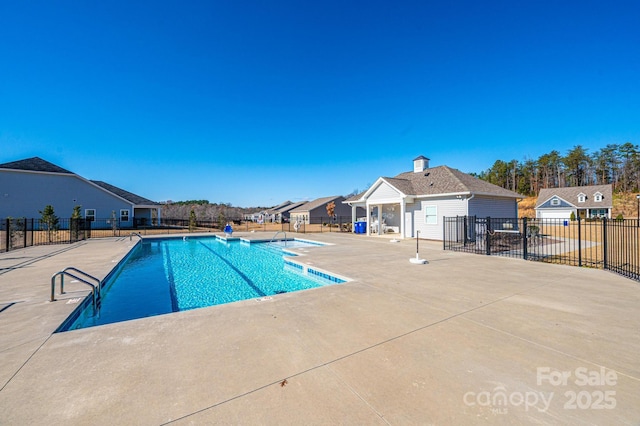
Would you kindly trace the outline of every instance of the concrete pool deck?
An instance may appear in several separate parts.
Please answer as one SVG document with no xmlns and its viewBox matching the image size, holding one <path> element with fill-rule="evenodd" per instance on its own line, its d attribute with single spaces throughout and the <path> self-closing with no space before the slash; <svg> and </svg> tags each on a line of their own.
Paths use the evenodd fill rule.
<svg viewBox="0 0 640 426">
<path fill-rule="evenodd" d="M 70 265 L 102 278 L 124 257 L 138 239 L 120 238 L 97 239 L 65 246 L 40 246 L 0 254 L 0 424 L 144 424 L 583 424 L 640 424 L 640 284 L 605 271 L 443 251 L 440 243 L 420 241 L 420 256 L 429 262 L 423 266 L 409 263 L 415 255 L 415 239 L 392 243 L 388 239 L 348 234 L 307 234 L 301 237 L 334 244 L 323 247 L 298 249 L 301 262 L 351 278 L 352 282 L 274 296 L 269 300 L 251 300 L 56 334 L 52 333 L 89 291 L 78 284 L 65 282 L 66 293 L 49 303 L 51 275 Z M 239 233 L 233 237 L 269 238 L 273 235 Z"/>
</svg>

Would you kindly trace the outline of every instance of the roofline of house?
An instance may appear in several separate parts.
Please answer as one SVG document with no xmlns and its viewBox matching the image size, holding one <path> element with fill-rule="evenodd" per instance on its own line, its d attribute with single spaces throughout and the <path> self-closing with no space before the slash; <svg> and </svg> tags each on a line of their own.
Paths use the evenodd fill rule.
<svg viewBox="0 0 640 426">
<path fill-rule="evenodd" d="M 124 198 L 119 195 L 104 188 L 96 184 L 90 180 L 83 177 L 73 172 L 67 173 L 52 172 L 20 169 L 0 168 L 0 170 L 5 171 L 23 173 L 40 174 L 60 176 L 69 176 L 77 178 L 91 185 L 96 188 L 117 198 L 125 202 L 130 205 L 134 208 L 160 208 L 160 205 L 155 206 L 151 205 L 142 205 L 136 204 L 131 201 Z"/>
</svg>

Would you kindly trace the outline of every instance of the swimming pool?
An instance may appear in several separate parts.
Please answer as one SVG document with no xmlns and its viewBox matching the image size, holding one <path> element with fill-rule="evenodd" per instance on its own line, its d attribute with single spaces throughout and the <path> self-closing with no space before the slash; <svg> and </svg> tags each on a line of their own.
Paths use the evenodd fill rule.
<svg viewBox="0 0 640 426">
<path fill-rule="evenodd" d="M 291 259 L 297 255 L 292 249 L 319 247 L 321 243 L 303 240 L 264 242 L 252 242 L 235 239 L 229 240 L 216 237 L 191 237 L 187 238 L 171 238 L 145 239 L 139 242 L 103 285 L 101 306 L 96 313 L 91 303 L 83 303 L 61 326 L 57 331 L 65 331 L 233 302 L 247 299 L 268 297 L 279 294 L 345 282 L 344 278 L 297 263 Z"/>
</svg>

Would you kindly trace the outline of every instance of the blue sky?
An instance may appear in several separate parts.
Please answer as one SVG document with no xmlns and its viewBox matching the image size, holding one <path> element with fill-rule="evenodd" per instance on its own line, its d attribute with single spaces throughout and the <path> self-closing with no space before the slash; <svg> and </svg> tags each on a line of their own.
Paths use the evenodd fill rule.
<svg viewBox="0 0 640 426">
<path fill-rule="evenodd" d="M 202 199 L 244 207 L 265 206 L 363 190 L 380 176 L 392 176 L 411 169 L 413 157 L 429 156 L 432 166 L 447 165 L 469 173 L 488 169 L 495 160 L 534 159 L 554 149 L 564 154 L 579 143 L 593 152 L 611 143 L 640 143 L 640 2 L 636 1 L 284 1 L 0 1 L 0 163 L 38 156 L 90 179 L 102 180 L 156 201 Z"/>
</svg>

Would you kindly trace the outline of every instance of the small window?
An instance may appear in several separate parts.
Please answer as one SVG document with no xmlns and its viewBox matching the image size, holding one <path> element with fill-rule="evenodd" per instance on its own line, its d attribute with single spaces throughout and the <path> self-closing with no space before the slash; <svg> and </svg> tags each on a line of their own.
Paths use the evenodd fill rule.
<svg viewBox="0 0 640 426">
<path fill-rule="evenodd" d="M 120 212 L 120 221 L 123 222 L 128 222 L 129 220 L 129 210 L 127 209 L 121 209 Z"/>
<path fill-rule="evenodd" d="M 597 202 L 602 202 L 603 198 L 603 195 L 601 193 L 598 193 L 594 194 L 594 201 Z"/>
<path fill-rule="evenodd" d="M 95 221 L 96 215 L 96 210 L 94 209 L 86 209 L 85 212 L 85 219 L 89 220 L 90 221 Z"/>
<path fill-rule="evenodd" d="M 560 204 L 560 200 L 558 198 L 554 198 L 552 199 L 550 204 L 553 206 L 559 206 Z"/>
<path fill-rule="evenodd" d="M 582 193 L 581 192 L 578 196 L 578 202 L 580 203 L 584 203 L 586 199 L 586 195 Z"/>
<path fill-rule="evenodd" d="M 425 211 L 425 223 L 428 224 L 437 224 L 437 206 L 426 206 Z"/>
</svg>

